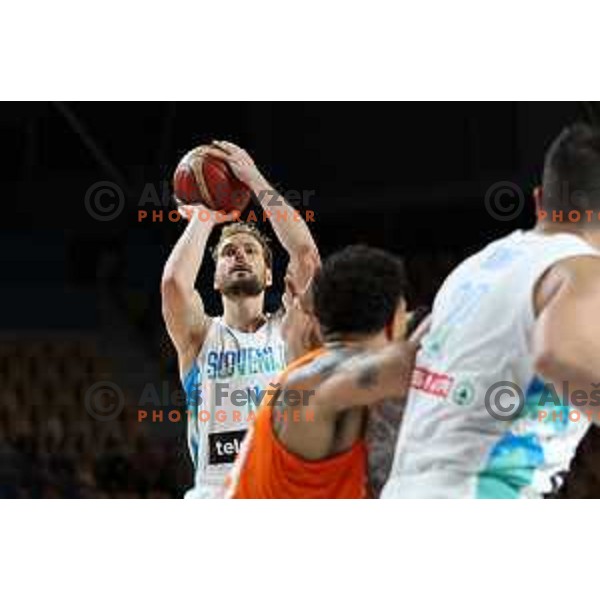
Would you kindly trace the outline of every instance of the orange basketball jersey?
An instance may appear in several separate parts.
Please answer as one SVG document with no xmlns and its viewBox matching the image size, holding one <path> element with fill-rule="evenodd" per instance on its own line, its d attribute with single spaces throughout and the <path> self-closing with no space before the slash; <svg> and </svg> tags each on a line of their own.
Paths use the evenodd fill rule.
<svg viewBox="0 0 600 600">
<path fill-rule="evenodd" d="M 347 451 L 322 460 L 307 460 L 290 452 L 277 438 L 272 427 L 272 396 L 269 391 L 265 397 L 247 434 L 235 464 L 228 478 L 227 497 L 239 499 L 246 498 L 367 498 L 367 460 L 364 440 L 358 441 Z M 280 377 L 279 381 L 283 383 L 292 371 L 306 365 L 325 352 L 322 348 L 309 353 L 290 364 Z"/>
</svg>

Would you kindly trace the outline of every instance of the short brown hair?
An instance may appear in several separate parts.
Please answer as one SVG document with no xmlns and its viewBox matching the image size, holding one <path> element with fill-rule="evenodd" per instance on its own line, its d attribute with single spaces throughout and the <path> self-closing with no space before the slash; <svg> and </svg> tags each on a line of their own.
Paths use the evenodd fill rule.
<svg viewBox="0 0 600 600">
<path fill-rule="evenodd" d="M 554 210 L 577 211 L 582 212 L 587 209 L 600 209 L 600 130 L 596 127 L 579 123 L 564 129 L 554 141 L 546 154 L 542 186 L 542 206 L 546 211 Z M 580 222 L 585 223 L 585 219 L 581 218 Z"/>
<path fill-rule="evenodd" d="M 270 242 L 269 238 L 253 225 L 249 223 L 242 223 L 240 222 L 227 225 L 222 228 L 219 240 L 212 252 L 213 260 L 217 260 L 219 251 L 225 241 L 232 236 L 239 234 L 247 234 L 253 237 L 258 241 L 262 248 L 266 265 L 270 270 L 272 267 L 272 252 L 270 246 Z"/>
</svg>

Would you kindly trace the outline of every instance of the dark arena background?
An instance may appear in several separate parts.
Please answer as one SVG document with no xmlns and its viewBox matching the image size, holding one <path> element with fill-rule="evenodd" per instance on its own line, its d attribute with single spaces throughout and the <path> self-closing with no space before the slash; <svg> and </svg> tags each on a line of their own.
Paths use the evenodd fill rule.
<svg viewBox="0 0 600 600">
<path fill-rule="evenodd" d="M 323 256 L 350 243 L 364 242 L 391 250 L 405 257 L 411 284 L 411 305 L 430 304 L 443 279 L 458 262 L 493 239 L 534 222 L 532 190 L 539 181 L 544 150 L 563 126 L 577 120 L 594 121 L 600 113 L 600 103 L 274 103 L 264 102 L 156 103 L 3 103 L 1 117 L 4 195 L 0 248 L 2 283 L 0 319 L 0 497 L 75 498 L 181 497 L 192 481 L 175 354 L 162 322 L 159 284 L 165 260 L 185 225 L 170 221 L 173 167 L 187 150 L 215 139 L 233 141 L 248 150 L 267 177 L 281 191 L 298 191 L 299 211 L 312 213 L 310 225 Z M 572 475 L 558 495 L 576 497 L 600 497 L 595 472 L 596 442 L 590 433 L 581 446 Z M 212 290 L 212 260 L 206 259 L 197 284 L 210 315 L 219 313 L 218 297 Z M 266 304 L 273 309 L 282 289 L 283 253 L 275 243 L 276 280 Z M 140 410 L 161 412 L 164 420 L 140 419 Z"/>
</svg>

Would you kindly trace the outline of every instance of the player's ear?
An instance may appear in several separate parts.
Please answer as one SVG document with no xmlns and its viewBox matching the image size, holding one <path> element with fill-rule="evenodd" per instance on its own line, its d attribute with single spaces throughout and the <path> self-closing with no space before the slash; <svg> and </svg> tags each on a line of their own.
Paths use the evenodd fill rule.
<svg viewBox="0 0 600 600">
<path fill-rule="evenodd" d="M 265 280 L 265 285 L 267 288 L 271 286 L 273 282 L 272 271 L 267 265 L 266 269 Z"/>
<path fill-rule="evenodd" d="M 543 196 L 542 189 L 541 185 L 539 185 L 534 188 L 533 193 L 533 197 L 535 206 L 536 214 L 539 214 L 542 209 L 542 198 Z"/>
</svg>

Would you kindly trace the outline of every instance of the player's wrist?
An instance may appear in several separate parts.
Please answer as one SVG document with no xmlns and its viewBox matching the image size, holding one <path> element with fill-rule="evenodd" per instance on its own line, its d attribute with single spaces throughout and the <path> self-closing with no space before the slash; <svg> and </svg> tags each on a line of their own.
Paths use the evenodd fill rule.
<svg viewBox="0 0 600 600">
<path fill-rule="evenodd" d="M 178 211 L 187 222 L 189 227 L 193 230 L 204 231 L 211 231 L 218 222 L 217 213 L 204 205 L 181 205 L 178 210 Z"/>
</svg>

